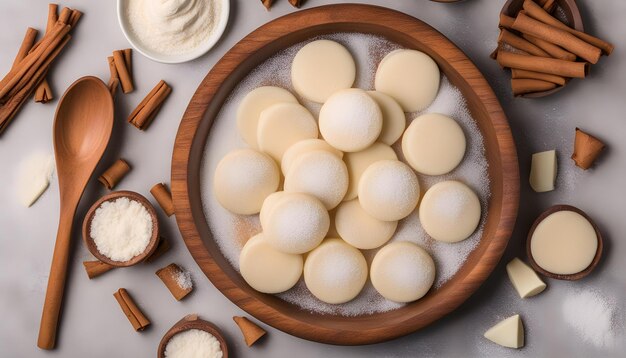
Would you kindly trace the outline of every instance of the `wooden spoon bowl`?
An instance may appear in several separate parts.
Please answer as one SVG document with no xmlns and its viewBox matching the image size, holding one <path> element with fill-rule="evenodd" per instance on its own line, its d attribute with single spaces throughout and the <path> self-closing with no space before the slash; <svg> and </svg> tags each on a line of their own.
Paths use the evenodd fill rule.
<svg viewBox="0 0 626 358">
<path fill-rule="evenodd" d="M 88 249 L 98 260 L 115 267 L 126 267 L 134 265 L 144 261 L 155 251 L 159 240 L 159 228 L 157 215 L 155 209 L 149 201 L 143 195 L 130 191 L 114 191 L 102 197 L 93 204 L 85 216 L 82 229 L 83 235 L 83 240 Z M 91 227 L 91 223 L 95 215 L 96 210 L 106 201 L 112 201 L 123 197 L 136 201 L 144 206 L 152 218 L 152 235 L 145 251 L 126 261 L 117 261 L 113 260 L 99 252 L 90 232 Z"/>
<path fill-rule="evenodd" d="M 191 314 L 186 316 L 169 329 L 162 338 L 158 347 L 157 354 L 158 358 L 165 358 L 165 350 L 169 340 L 177 334 L 190 329 L 197 329 L 202 330 L 214 336 L 219 342 L 223 354 L 222 358 L 229 358 L 228 349 L 226 341 L 217 326 L 207 321 L 200 319 L 197 314 Z"/>
<path fill-rule="evenodd" d="M 582 279 L 591 273 L 597 266 L 602 256 L 603 248 L 603 239 L 601 233 L 593 220 L 583 211 L 575 207 L 568 205 L 554 205 L 545 211 L 536 219 L 531 228 L 527 237 L 526 246 L 527 255 L 530 263 L 534 270 L 547 277 L 562 280 L 568 280 L 570 281 Z M 561 274 L 556 274 L 548 271 L 539 266 L 533 257 L 531 249 L 531 241 L 535 230 L 541 221 L 550 215 L 559 211 L 572 211 L 581 215 L 591 223 L 595 231 L 598 242 L 596 253 L 592 261 L 588 267 L 582 271 L 574 274 L 569 274 L 565 275 Z"/>
<path fill-rule="evenodd" d="M 578 7 L 575 0 L 556 0 L 557 6 L 556 11 L 560 8 L 563 12 L 565 18 L 559 20 L 565 20 L 564 23 L 569 26 L 584 33 L 584 28 L 582 18 Z M 504 5 L 501 11 L 502 14 L 512 17 L 516 17 L 519 11 L 523 10 L 523 4 L 525 0 L 508 0 Z M 566 86 L 570 79 L 566 79 L 565 85 L 556 87 L 556 88 L 546 91 L 535 92 L 527 94 L 521 95 L 521 97 L 532 98 L 538 98 L 548 96 L 559 91 Z"/>
</svg>

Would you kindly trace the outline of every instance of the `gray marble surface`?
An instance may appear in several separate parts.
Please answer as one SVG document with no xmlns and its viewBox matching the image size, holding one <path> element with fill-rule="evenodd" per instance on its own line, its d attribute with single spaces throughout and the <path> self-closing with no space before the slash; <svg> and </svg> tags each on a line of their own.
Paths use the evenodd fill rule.
<svg viewBox="0 0 626 358">
<path fill-rule="evenodd" d="M 173 218 L 160 217 L 165 235 L 174 242 L 173 250 L 154 263 L 111 272 L 95 280 L 87 280 L 81 261 L 90 258 L 75 227 L 73 250 L 57 349 L 49 352 L 36 349 L 36 339 L 58 219 L 58 186 L 55 178 L 46 194 L 28 210 L 17 203 L 15 170 L 24 159 L 36 152 L 52 153 L 52 121 L 57 101 L 44 105 L 28 103 L 0 140 L 0 357 L 151 357 L 165 331 L 185 314 L 195 312 L 221 326 L 235 356 L 284 357 L 399 357 L 403 356 L 498 357 L 623 357 L 626 350 L 625 306 L 626 298 L 626 219 L 626 192 L 623 185 L 626 174 L 626 144 L 624 140 L 626 103 L 626 47 L 622 46 L 626 33 L 626 2 L 619 0 L 579 1 L 587 29 L 618 45 L 614 53 L 592 68 L 591 76 L 586 81 L 576 81 L 556 95 L 542 99 L 512 99 L 507 76 L 489 57 L 497 36 L 497 17 L 504 0 L 469 0 L 456 4 L 441 4 L 423 0 L 390 0 L 386 1 L 361 1 L 391 7 L 426 21 L 455 42 L 475 62 L 495 90 L 510 121 L 519 154 L 522 186 L 519 218 L 503 260 L 482 287 L 456 311 L 427 328 L 391 342 L 363 347 L 339 347 L 304 341 L 268 327 L 269 335 L 262 343 L 247 349 L 230 317 L 244 313 L 217 291 L 199 270 L 183 243 Z M 230 22 L 224 37 L 209 54 L 184 65 L 166 65 L 153 62 L 137 53 L 134 58 L 136 92 L 119 96 L 114 138 L 98 172 L 121 156 L 128 159 L 135 167 L 119 188 L 137 191 L 147 196 L 151 184 L 169 180 L 172 149 L 179 121 L 194 90 L 212 65 L 236 42 L 259 25 L 293 11 L 287 0 L 279 0 L 269 13 L 257 1 L 233 0 Z M 506 277 L 504 266 L 512 257 L 523 254 L 524 238 L 534 218 L 546 208 L 559 202 L 579 206 L 596 220 L 607 240 L 604 259 L 596 272 L 580 282 L 547 281 L 549 289 L 533 299 L 521 300 Z M 57 97 L 76 79 L 87 74 L 108 78 L 106 58 L 112 50 L 129 46 L 118 25 L 114 1 L 64 1 L 86 12 L 70 45 L 53 69 L 51 79 Z M 562 306 L 567 297 L 590 289 L 614 302 L 617 344 L 600 349 L 584 339 L 564 321 Z M 0 72 L 7 72 L 27 26 L 44 28 L 48 1 L 25 0 L 13 1 L 3 0 L 0 5 Z M 173 85 L 174 91 L 149 131 L 141 132 L 123 122 L 130 110 L 161 77 Z M 527 183 L 531 152 L 555 148 L 559 153 L 560 170 L 557 191 L 545 194 L 534 194 Z M 589 130 L 608 142 L 609 148 L 594 169 L 584 172 L 575 168 L 569 158 L 575 126 Z M 501 349 L 481 337 L 490 325 L 514 313 L 520 313 L 527 328 L 527 346 L 519 350 Z M 191 271 L 197 286 L 193 294 L 182 302 L 175 302 L 153 271 L 175 261 Z M 154 324 L 143 333 L 134 333 L 111 294 L 120 287 L 128 288 Z M 77 215 L 81 218 L 90 204 L 106 191 L 94 180 L 87 188 Z M 309 0 L 306 8 L 333 2 Z"/>
</svg>

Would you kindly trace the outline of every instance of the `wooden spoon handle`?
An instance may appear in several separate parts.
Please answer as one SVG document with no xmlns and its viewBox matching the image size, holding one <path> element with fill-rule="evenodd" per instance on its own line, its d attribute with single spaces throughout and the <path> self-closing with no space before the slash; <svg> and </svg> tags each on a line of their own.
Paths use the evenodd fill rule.
<svg viewBox="0 0 626 358">
<path fill-rule="evenodd" d="M 41 321 L 37 346 L 42 349 L 53 349 L 55 345 L 59 314 L 62 303 L 70 250 L 72 226 L 76 205 L 72 205 L 73 209 L 65 211 L 62 204 L 56 241 L 54 249 L 50 272 Z"/>
</svg>

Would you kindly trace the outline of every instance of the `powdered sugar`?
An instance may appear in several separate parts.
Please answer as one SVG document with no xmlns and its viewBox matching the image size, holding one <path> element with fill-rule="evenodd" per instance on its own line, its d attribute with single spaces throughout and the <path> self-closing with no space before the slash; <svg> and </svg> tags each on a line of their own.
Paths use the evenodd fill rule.
<svg viewBox="0 0 626 358">
<path fill-rule="evenodd" d="M 222 208 L 216 200 L 211 190 L 216 163 L 229 151 L 246 146 L 237 133 L 235 117 L 237 107 L 242 98 L 251 90 L 261 85 L 272 85 L 282 87 L 294 93 L 290 80 L 290 64 L 297 51 L 309 41 L 305 41 L 280 52 L 257 67 L 234 89 L 217 116 L 206 144 L 201 175 L 201 193 L 206 217 L 215 241 L 227 260 L 238 270 L 238 257 L 245 241 L 262 230 L 257 216 L 247 216 L 233 215 Z M 442 176 L 426 176 L 417 174 L 422 192 L 441 180 L 459 180 L 471 187 L 480 198 L 482 213 L 488 213 L 487 206 L 490 196 L 488 167 L 485 155 L 482 134 L 467 108 L 462 93 L 448 81 L 447 77 L 442 77 L 439 92 L 434 102 L 425 111 L 407 114 L 407 126 L 413 118 L 426 113 L 440 113 L 455 119 L 465 133 L 467 144 L 465 159 L 452 172 Z M 416 211 L 399 222 L 397 230 L 391 241 L 408 241 L 418 244 L 432 256 L 436 266 L 435 290 L 454 276 L 480 241 L 487 215 L 482 216 L 478 229 L 466 240 L 453 244 L 444 243 L 433 240 L 422 230 Z M 352 301 L 337 305 L 321 302 L 310 293 L 302 280 L 294 288 L 277 296 L 302 308 L 317 313 L 351 316 L 364 315 L 396 309 L 404 305 L 384 299 L 368 281 L 362 292 Z M 321 36 L 342 43 L 354 57 L 357 67 L 356 87 L 366 90 L 373 90 L 374 75 L 377 65 L 386 54 L 401 47 L 379 36 L 351 33 L 343 33 Z M 321 105 L 297 98 L 317 118 Z M 403 159 L 399 140 L 393 147 L 399 159 Z M 365 258 L 371 258 L 377 250 L 364 251 Z"/>
<path fill-rule="evenodd" d="M 605 348 L 613 346 L 616 342 L 617 335 L 614 330 L 617 324 L 617 313 L 615 309 L 615 303 L 606 298 L 599 292 L 595 290 L 582 290 L 565 297 L 562 308 L 562 313 L 564 321 L 587 343 L 592 344 L 599 348 Z"/>
<path fill-rule="evenodd" d="M 184 290 L 191 289 L 193 286 L 193 282 L 191 278 L 191 274 L 188 270 L 181 269 L 181 271 L 177 272 L 175 278 L 177 283 L 180 288 Z"/>
</svg>

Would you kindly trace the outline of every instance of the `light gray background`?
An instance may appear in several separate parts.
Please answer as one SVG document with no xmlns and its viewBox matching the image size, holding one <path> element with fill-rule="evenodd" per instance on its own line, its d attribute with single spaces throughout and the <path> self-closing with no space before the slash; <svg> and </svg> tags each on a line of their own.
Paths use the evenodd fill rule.
<svg viewBox="0 0 626 358">
<path fill-rule="evenodd" d="M 0 140 L 0 357 L 152 357 L 164 332 L 185 314 L 196 312 L 221 327 L 235 356 L 286 357 L 496 356 L 561 357 L 619 356 L 626 348 L 624 328 L 626 289 L 625 191 L 626 163 L 625 119 L 626 105 L 626 49 L 622 42 L 626 35 L 626 2 L 619 0 L 579 1 L 587 30 L 617 44 L 614 54 L 593 67 L 589 80 L 575 81 L 558 94 L 542 99 L 512 99 L 508 83 L 509 76 L 488 58 L 497 37 L 497 19 L 503 0 L 470 0 L 457 4 L 440 4 L 422 0 L 362 1 L 383 4 L 426 21 L 455 42 L 479 67 L 496 92 L 506 112 L 516 140 L 520 160 L 521 186 L 520 214 L 504 258 L 480 290 L 456 311 L 422 331 L 388 343 L 359 347 L 336 347 L 302 340 L 268 327 L 268 339 L 247 349 L 230 317 L 244 314 L 209 283 L 190 256 L 181 239 L 174 218 L 160 217 L 164 233 L 174 244 L 173 250 L 153 264 L 110 272 L 94 280 L 88 280 L 81 263 L 91 257 L 80 240 L 79 224 L 88 206 L 106 191 L 93 179 L 84 194 L 75 225 L 73 254 L 56 350 L 48 352 L 36 348 L 37 333 L 58 218 L 58 187 L 56 179 L 36 205 L 27 209 L 17 203 L 15 193 L 17 165 L 35 152 L 53 153 L 51 128 L 57 101 L 44 105 L 28 102 Z M 158 64 L 134 52 L 135 92 L 118 96 L 114 136 L 98 173 L 120 156 L 128 159 L 134 168 L 117 189 L 135 190 L 149 197 L 149 187 L 160 181 L 169 182 L 172 149 L 179 121 L 194 90 L 214 63 L 234 44 L 257 26 L 294 10 L 286 0 L 279 0 L 269 13 L 256 0 L 233 0 L 230 20 L 225 36 L 208 55 L 185 65 Z M 596 220 L 606 238 L 605 256 L 597 271 L 584 280 L 572 283 L 547 280 L 548 290 L 533 299 L 520 300 L 507 279 L 504 266 L 513 256 L 522 255 L 525 235 L 534 218 L 547 207 L 560 202 L 579 206 Z M 57 100 L 67 86 L 82 75 L 95 75 L 108 80 L 106 57 L 113 50 L 129 46 L 118 25 L 114 1 L 72 1 L 62 2 L 85 12 L 69 46 L 53 67 L 51 81 Z M 598 350 L 584 341 L 562 320 L 561 304 L 568 294 L 593 288 L 616 302 L 621 327 L 617 327 L 620 343 L 610 349 Z M 27 26 L 44 29 L 47 13 L 47 1 L 24 0 L 14 1 L 2 0 L 0 7 L 0 72 L 7 73 Z M 174 90 L 155 122 L 143 133 L 124 122 L 128 113 L 161 77 L 170 83 Z M 531 152 L 555 148 L 559 151 L 560 171 L 557 191 L 545 194 L 531 192 L 527 180 Z M 609 147 L 595 169 L 584 172 L 574 167 L 569 157 L 575 126 L 582 127 L 605 140 Z M 483 332 L 498 320 L 520 312 L 527 328 L 527 346 L 519 351 L 500 348 L 482 338 Z M 174 261 L 191 270 L 197 288 L 183 302 L 176 302 L 153 272 Z M 111 294 L 120 287 L 127 287 L 153 324 L 143 333 L 134 332 Z M 305 8 L 334 2 L 309 0 Z"/>
</svg>

